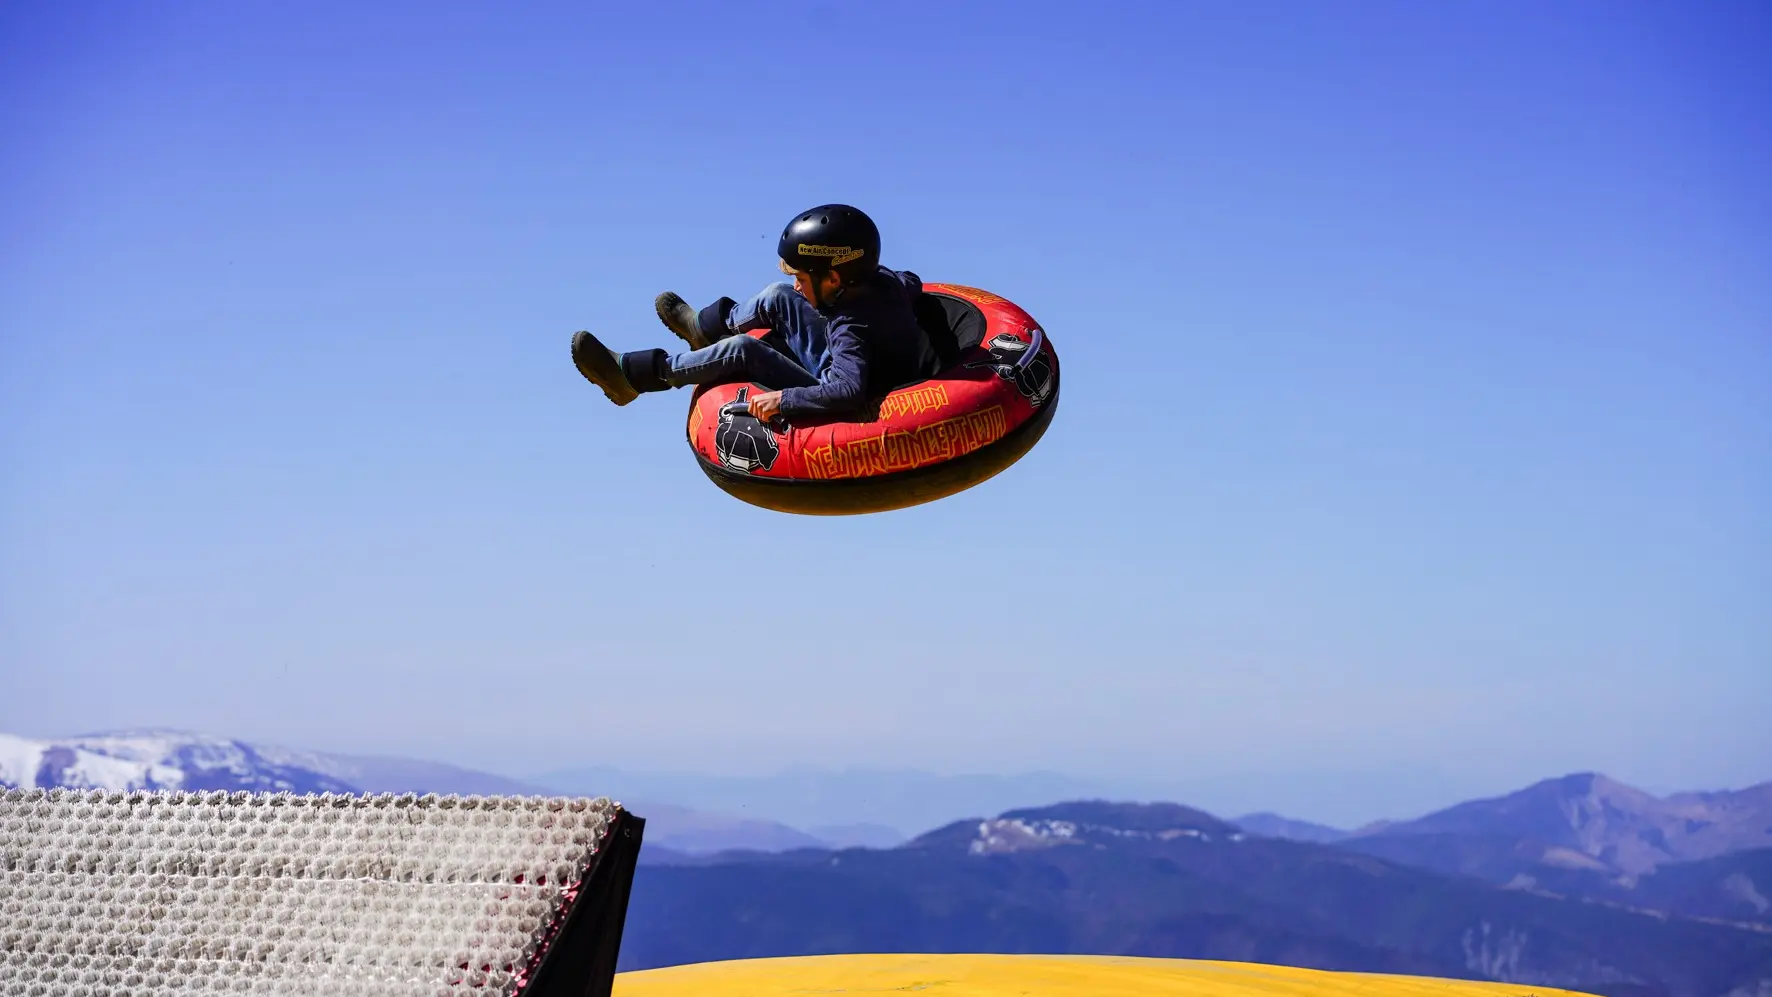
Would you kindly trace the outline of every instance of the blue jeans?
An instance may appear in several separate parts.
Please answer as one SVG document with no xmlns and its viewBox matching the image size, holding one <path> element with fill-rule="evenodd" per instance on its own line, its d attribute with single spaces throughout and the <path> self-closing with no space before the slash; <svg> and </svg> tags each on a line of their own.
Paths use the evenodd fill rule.
<svg viewBox="0 0 1772 997">
<path fill-rule="evenodd" d="M 788 283 L 774 283 L 749 300 L 735 305 L 726 322 L 732 334 L 703 349 L 670 356 L 665 381 L 675 386 L 752 380 L 772 390 L 815 385 L 828 363 L 827 321 Z M 765 327 L 780 335 L 792 358 L 770 345 L 742 333 Z"/>
</svg>

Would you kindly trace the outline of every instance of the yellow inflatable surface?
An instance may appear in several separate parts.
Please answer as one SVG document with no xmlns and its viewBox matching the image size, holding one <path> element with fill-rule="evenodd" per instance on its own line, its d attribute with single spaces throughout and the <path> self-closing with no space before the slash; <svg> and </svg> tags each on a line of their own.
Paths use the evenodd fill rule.
<svg viewBox="0 0 1772 997">
<path fill-rule="evenodd" d="M 1157 997 L 1526 997 L 1556 997 L 1576 992 L 1535 986 L 1323 971 L 1245 963 L 1122 957 L 904 954 L 826 956 L 715 962 L 617 974 L 612 997 L 801 997 L 849 994 L 923 994 L 929 997 Z"/>
</svg>

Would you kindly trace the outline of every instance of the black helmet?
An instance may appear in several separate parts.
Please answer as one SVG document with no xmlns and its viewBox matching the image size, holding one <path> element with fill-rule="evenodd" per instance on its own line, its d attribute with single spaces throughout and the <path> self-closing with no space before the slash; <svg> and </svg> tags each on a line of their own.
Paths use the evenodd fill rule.
<svg viewBox="0 0 1772 997">
<path fill-rule="evenodd" d="M 859 209 L 843 204 L 826 204 L 800 213 L 784 229 L 777 245 L 784 270 L 816 273 L 829 270 L 837 271 L 847 285 L 872 272 L 880 263 L 880 235 L 875 223 Z"/>
</svg>

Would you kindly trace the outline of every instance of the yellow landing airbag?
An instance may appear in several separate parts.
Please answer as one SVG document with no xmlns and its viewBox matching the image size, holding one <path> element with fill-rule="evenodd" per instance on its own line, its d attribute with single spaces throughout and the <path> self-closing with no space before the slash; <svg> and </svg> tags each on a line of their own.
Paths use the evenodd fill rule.
<svg viewBox="0 0 1772 997">
<path fill-rule="evenodd" d="M 921 994 L 930 997 L 1163 997 L 1521 997 L 1558 997 L 1575 992 L 1535 986 L 1323 971 L 1235 962 L 1080 956 L 899 954 L 823 956 L 715 962 L 617 974 L 612 997 L 802 997 L 855 994 Z"/>
</svg>

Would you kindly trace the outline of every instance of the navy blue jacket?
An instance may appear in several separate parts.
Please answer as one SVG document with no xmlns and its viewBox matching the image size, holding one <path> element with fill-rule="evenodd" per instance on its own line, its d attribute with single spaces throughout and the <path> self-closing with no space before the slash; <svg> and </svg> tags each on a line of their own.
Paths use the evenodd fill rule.
<svg viewBox="0 0 1772 997">
<path fill-rule="evenodd" d="M 913 304 L 922 290 L 922 282 L 916 273 L 879 268 L 867 281 L 844 292 L 838 301 L 818 311 L 828 322 L 826 367 L 818 373 L 819 385 L 784 389 L 780 410 L 785 418 L 865 418 L 869 404 L 894 388 L 938 374 L 940 362 L 928 338 L 915 319 Z"/>
</svg>

